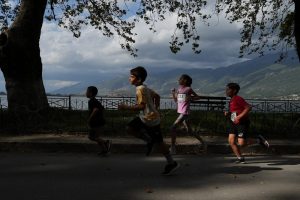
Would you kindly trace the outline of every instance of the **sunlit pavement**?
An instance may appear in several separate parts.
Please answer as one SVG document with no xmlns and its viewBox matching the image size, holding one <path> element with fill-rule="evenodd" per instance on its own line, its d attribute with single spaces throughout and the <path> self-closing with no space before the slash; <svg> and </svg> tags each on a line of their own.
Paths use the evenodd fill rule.
<svg viewBox="0 0 300 200">
<path fill-rule="evenodd" d="M 86 134 L 56 134 L 46 133 L 44 134 L 20 135 L 13 136 L 11 135 L 0 135 L 0 152 L 26 152 L 51 153 L 55 152 L 74 153 L 92 153 L 99 150 L 99 146 L 94 142 L 89 141 Z M 232 151 L 227 141 L 227 137 L 223 136 L 202 136 L 207 148 L 203 148 L 203 144 L 193 137 L 177 137 L 177 153 L 181 154 L 202 153 L 204 149 L 204 152 L 216 154 L 231 154 Z M 269 140 L 271 148 L 267 150 L 259 145 L 254 145 L 243 150 L 249 154 L 300 154 L 300 139 L 280 139 L 274 140 Z M 124 137 L 112 137 L 104 138 L 112 140 L 112 151 L 115 153 L 144 153 L 146 150 L 146 145 L 142 140 L 135 138 L 122 136 Z M 165 140 L 167 144 L 171 144 L 171 138 L 167 137 Z"/>
<path fill-rule="evenodd" d="M 259 156 L 247 158 L 247 164 L 236 164 L 232 162 L 233 157 L 226 157 L 214 155 L 196 156 L 176 156 L 176 160 L 180 162 L 181 167 L 174 175 L 166 177 L 160 174 L 165 164 L 165 160 L 157 155 L 146 157 L 141 154 L 111 155 L 107 157 L 99 157 L 93 154 L 57 153 L 0 153 L 0 200 L 33 200 L 80 199 L 84 200 L 97 199 L 105 200 L 110 199 L 141 199 L 180 200 L 196 199 L 207 200 L 228 199 L 255 200 L 259 199 L 266 200 L 281 200 L 285 199 L 294 200 L 300 199 L 300 155 L 286 156 Z"/>
</svg>

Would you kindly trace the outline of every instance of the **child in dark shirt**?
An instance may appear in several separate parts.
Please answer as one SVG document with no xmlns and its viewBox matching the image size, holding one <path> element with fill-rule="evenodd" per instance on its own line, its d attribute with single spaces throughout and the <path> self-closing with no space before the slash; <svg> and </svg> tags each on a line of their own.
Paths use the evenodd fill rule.
<svg viewBox="0 0 300 200">
<path fill-rule="evenodd" d="M 89 130 L 89 134 L 88 136 L 91 141 L 94 141 L 98 143 L 102 150 L 99 154 L 102 155 L 107 155 L 110 151 L 111 145 L 111 141 L 109 140 L 103 140 L 100 136 L 100 135 L 103 131 L 103 126 L 105 125 L 105 121 L 103 115 L 104 108 L 100 102 L 95 98 L 98 92 L 98 89 L 94 86 L 90 86 L 89 88 L 88 86 L 86 93 L 86 97 L 90 99 L 88 103 L 89 115 L 88 122 Z"/>
</svg>

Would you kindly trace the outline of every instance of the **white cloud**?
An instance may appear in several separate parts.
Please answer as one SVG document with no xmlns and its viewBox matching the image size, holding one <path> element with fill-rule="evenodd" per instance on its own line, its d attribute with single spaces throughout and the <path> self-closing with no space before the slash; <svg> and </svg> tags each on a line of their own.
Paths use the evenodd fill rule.
<svg viewBox="0 0 300 200">
<path fill-rule="evenodd" d="M 203 52 L 199 55 L 193 53 L 189 45 L 182 48 L 182 51 L 175 55 L 170 52 L 169 46 L 169 42 L 171 35 L 174 31 L 175 25 L 177 19 L 175 15 L 170 15 L 164 22 L 160 22 L 156 24 L 157 33 L 152 33 L 144 23 L 138 23 L 135 30 L 137 34 L 135 46 L 139 49 L 137 58 L 130 56 L 128 52 L 120 48 L 118 37 L 108 38 L 104 37 L 100 32 L 91 27 L 83 28 L 81 37 L 77 39 L 73 37 L 72 33 L 64 29 L 60 28 L 54 23 L 45 22 L 42 29 L 41 44 L 41 55 L 44 66 L 44 70 L 43 74 L 47 91 L 62 87 L 77 82 L 111 76 L 116 73 L 127 73 L 128 69 L 137 65 L 143 65 L 149 68 L 184 68 L 222 67 L 242 60 L 237 58 L 239 49 L 239 25 L 231 24 L 220 18 L 218 23 L 212 23 L 213 25 L 209 27 L 203 24 L 199 24 L 199 29 L 201 36 L 200 45 Z M 0 82 L 0 91 L 4 84 Z M 0 77 L 0 81 L 4 79 Z"/>
</svg>

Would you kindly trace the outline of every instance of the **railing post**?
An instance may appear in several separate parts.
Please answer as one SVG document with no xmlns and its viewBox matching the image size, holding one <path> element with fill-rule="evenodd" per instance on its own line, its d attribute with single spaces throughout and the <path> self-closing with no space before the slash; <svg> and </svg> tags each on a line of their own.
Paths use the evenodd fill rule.
<svg viewBox="0 0 300 200">
<path fill-rule="evenodd" d="M 71 96 L 70 94 L 69 97 L 69 102 L 68 109 L 71 110 L 72 110 Z"/>
</svg>

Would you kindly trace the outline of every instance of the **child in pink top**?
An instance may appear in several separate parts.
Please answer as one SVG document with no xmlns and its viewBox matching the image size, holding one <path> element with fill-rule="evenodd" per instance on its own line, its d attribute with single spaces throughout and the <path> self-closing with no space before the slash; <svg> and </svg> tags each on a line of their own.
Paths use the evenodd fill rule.
<svg viewBox="0 0 300 200">
<path fill-rule="evenodd" d="M 188 116 L 190 113 L 190 104 L 191 100 L 196 100 L 201 98 L 195 93 L 191 87 L 192 82 L 192 78 L 188 75 L 184 74 L 180 77 L 179 82 L 179 87 L 177 90 L 175 89 L 172 90 L 172 95 L 175 102 L 177 102 L 177 111 L 179 115 L 175 122 L 174 123 L 171 128 L 171 134 L 172 138 L 171 143 L 171 147 L 170 149 L 172 154 L 176 154 L 176 137 L 177 129 L 179 125 L 183 124 L 185 128 L 187 133 L 190 134 L 192 131 L 190 125 L 188 121 Z"/>
</svg>

